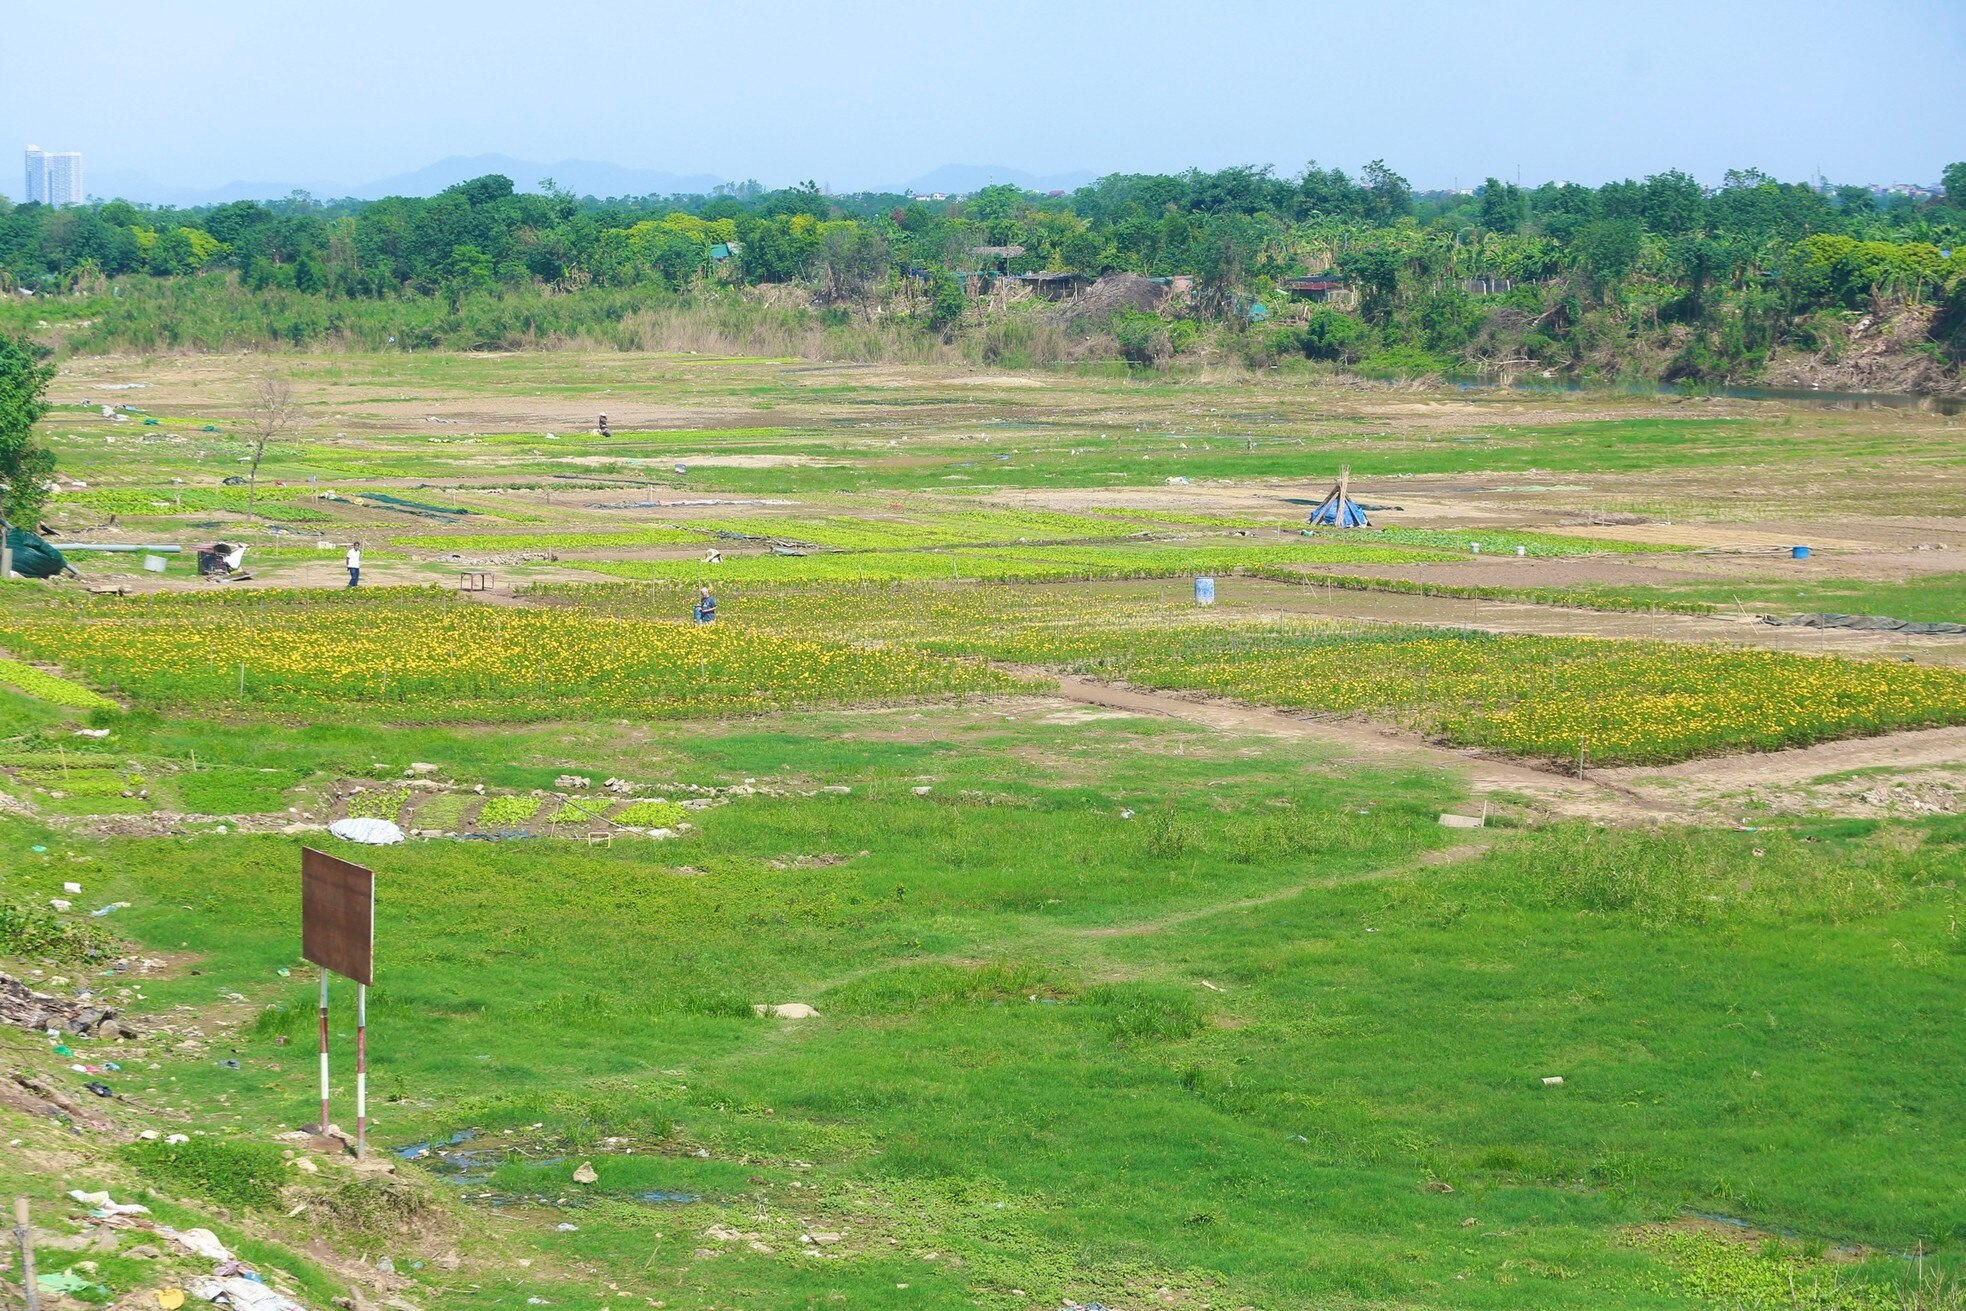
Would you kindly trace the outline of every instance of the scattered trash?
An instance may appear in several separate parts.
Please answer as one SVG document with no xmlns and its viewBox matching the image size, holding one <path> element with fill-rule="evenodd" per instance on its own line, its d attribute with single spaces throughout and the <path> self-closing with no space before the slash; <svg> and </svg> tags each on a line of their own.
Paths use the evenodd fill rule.
<svg viewBox="0 0 1966 1311">
<path fill-rule="evenodd" d="M 45 845 L 37 844 L 30 847 L 30 850 L 35 853 L 44 854 L 49 850 Z"/>
<path fill-rule="evenodd" d="M 559 1232 L 576 1232 L 579 1226 L 567 1222 L 563 1222 L 555 1226 Z"/>
<path fill-rule="evenodd" d="M 107 1099 L 115 1096 L 114 1091 L 107 1085 L 100 1082 L 93 1081 L 83 1084 L 87 1090 L 98 1097 Z"/>
<path fill-rule="evenodd" d="M 183 1306 L 186 1294 L 182 1289 L 173 1288 L 156 1289 L 155 1297 L 158 1305 L 162 1311 L 178 1311 Z"/>
<path fill-rule="evenodd" d="M 927 785 L 914 786 L 911 790 L 913 795 L 918 796 L 928 796 L 932 791 L 932 787 Z"/>
<path fill-rule="evenodd" d="M 1119 817 L 1123 820 L 1132 820 L 1135 816 L 1135 812 L 1130 809 L 1122 809 Z"/>
<path fill-rule="evenodd" d="M 376 1268 L 379 1272 L 392 1274 L 395 1273 L 395 1267 L 392 1259 L 384 1255 L 376 1261 Z"/>
<path fill-rule="evenodd" d="M 185 1249 L 220 1264 L 234 1260 L 233 1256 L 209 1229 L 197 1228 L 181 1231 L 161 1227 L 156 1231 Z M 182 1135 L 172 1135 L 168 1142 L 189 1141 Z"/>
<path fill-rule="evenodd" d="M 81 883 L 69 881 L 63 883 L 63 891 L 70 894 L 78 895 L 82 893 L 83 889 Z"/>
<path fill-rule="evenodd" d="M 69 1191 L 68 1196 L 77 1201 L 93 1207 L 99 1214 L 112 1215 L 150 1214 L 148 1208 L 138 1204 L 119 1204 L 114 1202 L 107 1191 L 88 1193 L 78 1189 Z"/>
<path fill-rule="evenodd" d="M 757 1015 L 786 1019 L 796 1019 L 819 1018 L 819 1014 L 812 1006 L 802 1003 L 785 1003 L 781 1004 L 754 1004 L 752 1008 Z"/>
<path fill-rule="evenodd" d="M 1541 1079 L 1542 1085 L 1547 1087 L 1562 1086 L 1565 1082 L 1563 1076 L 1546 1076 Z"/>
<path fill-rule="evenodd" d="M 56 1273 L 39 1274 L 35 1282 L 41 1291 L 54 1294 L 76 1294 L 93 1290 L 100 1290 L 100 1286 L 76 1274 L 73 1268 Z"/>
<path fill-rule="evenodd" d="M 115 902 L 91 912 L 91 917 L 104 917 L 120 909 L 128 908 L 131 904 L 127 902 Z"/>
<path fill-rule="evenodd" d="M 241 1068 L 241 1064 L 238 1059 L 224 1059 L 219 1062 L 222 1068 L 237 1070 Z"/>
<path fill-rule="evenodd" d="M 209 1302 L 229 1307 L 236 1311 L 305 1311 L 301 1304 L 267 1287 L 255 1279 L 236 1275 L 222 1278 L 215 1276 L 189 1281 L 189 1292 Z"/>
<path fill-rule="evenodd" d="M 1438 815 L 1438 824 L 1443 827 L 1468 829 L 1485 827 L 1486 813 L 1481 816 L 1470 816 L 1444 812 Z"/>
<path fill-rule="evenodd" d="M 586 1185 L 598 1182 L 598 1175 L 590 1162 L 584 1161 L 572 1174 L 572 1179 L 574 1183 Z"/>
</svg>

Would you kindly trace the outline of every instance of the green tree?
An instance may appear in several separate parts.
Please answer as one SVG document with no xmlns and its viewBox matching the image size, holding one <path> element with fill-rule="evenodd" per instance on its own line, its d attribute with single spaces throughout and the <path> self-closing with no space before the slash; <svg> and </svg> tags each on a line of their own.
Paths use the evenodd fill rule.
<svg viewBox="0 0 1966 1311">
<path fill-rule="evenodd" d="M 444 282 L 453 312 L 459 309 L 464 298 L 469 292 L 492 285 L 494 264 L 490 256 L 474 245 L 462 244 L 452 248 L 445 267 Z"/>
<path fill-rule="evenodd" d="M 959 280 L 947 273 L 936 276 L 930 308 L 929 322 L 934 329 L 946 335 L 961 319 L 966 307 L 967 299 Z"/>
<path fill-rule="evenodd" d="M 33 425 L 48 411 L 44 392 L 56 369 L 45 361 L 47 352 L 26 338 L 0 336 L 0 534 L 12 523 L 33 524 L 48 494 L 44 486 L 55 466 L 54 455 L 34 439 Z"/>
<path fill-rule="evenodd" d="M 1390 223 L 1411 213 L 1412 207 L 1411 186 L 1407 179 L 1393 171 L 1383 160 L 1374 160 L 1363 168 L 1361 177 L 1367 191 L 1371 217 L 1382 223 Z"/>
<path fill-rule="evenodd" d="M 1966 161 L 1952 163 L 1946 166 L 1942 174 L 1942 182 L 1948 202 L 1956 206 L 1966 207 Z"/>
<path fill-rule="evenodd" d="M 1489 177 L 1483 185 L 1480 198 L 1479 221 L 1481 227 L 1489 232 L 1508 233 L 1517 231 L 1526 220 L 1528 213 L 1527 197 L 1520 187 Z"/>
</svg>

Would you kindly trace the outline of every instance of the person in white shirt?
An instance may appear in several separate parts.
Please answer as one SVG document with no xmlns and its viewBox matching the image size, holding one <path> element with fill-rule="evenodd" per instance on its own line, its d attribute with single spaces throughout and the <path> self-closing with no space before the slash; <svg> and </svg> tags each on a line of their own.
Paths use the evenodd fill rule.
<svg viewBox="0 0 1966 1311">
<path fill-rule="evenodd" d="M 345 558 L 349 577 L 348 588 L 358 587 L 361 564 L 361 541 L 354 541 L 347 549 Z"/>
</svg>

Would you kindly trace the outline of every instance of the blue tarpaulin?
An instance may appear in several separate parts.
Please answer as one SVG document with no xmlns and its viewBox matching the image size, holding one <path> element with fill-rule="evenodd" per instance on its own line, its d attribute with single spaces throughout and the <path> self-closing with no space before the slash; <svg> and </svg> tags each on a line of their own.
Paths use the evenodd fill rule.
<svg viewBox="0 0 1966 1311">
<path fill-rule="evenodd" d="M 1307 522 L 1313 526 L 1328 526 L 1344 528 L 1362 528 L 1370 525 L 1364 507 L 1348 496 L 1349 469 L 1342 472 L 1338 483 L 1310 514 Z"/>
</svg>

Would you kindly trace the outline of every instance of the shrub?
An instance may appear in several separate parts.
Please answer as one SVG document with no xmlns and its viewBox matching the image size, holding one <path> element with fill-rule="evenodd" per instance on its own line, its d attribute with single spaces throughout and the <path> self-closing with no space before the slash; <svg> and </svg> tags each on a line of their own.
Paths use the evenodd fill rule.
<svg viewBox="0 0 1966 1311">
<path fill-rule="evenodd" d="M 244 1208 L 269 1208 L 278 1203 L 284 1163 L 279 1149 L 270 1144 L 200 1136 L 175 1144 L 157 1140 L 132 1142 L 123 1151 L 138 1172 L 159 1186 L 187 1190 L 217 1203 Z"/>
<path fill-rule="evenodd" d="M 108 936 L 88 926 L 64 921 L 48 911 L 0 902 L 0 955 L 58 960 L 82 960 L 110 946 Z"/>
</svg>

